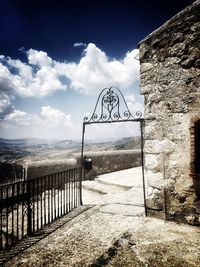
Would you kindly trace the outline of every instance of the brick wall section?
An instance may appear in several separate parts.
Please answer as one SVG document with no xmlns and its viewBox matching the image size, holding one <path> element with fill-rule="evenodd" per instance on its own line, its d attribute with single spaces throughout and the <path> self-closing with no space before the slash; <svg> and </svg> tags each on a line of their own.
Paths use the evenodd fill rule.
<svg viewBox="0 0 200 267">
<path fill-rule="evenodd" d="M 200 203 L 195 194 L 192 179 L 190 175 L 190 167 L 193 160 L 193 151 L 191 149 L 193 145 L 192 126 L 193 120 L 200 117 L 200 9 L 200 1 L 198 0 L 167 22 L 146 38 L 139 45 L 141 70 L 141 92 L 144 96 L 145 100 L 145 119 L 147 119 L 145 125 L 145 171 L 149 186 L 147 204 L 151 214 L 157 215 L 166 213 L 169 219 L 172 219 L 193 224 L 200 224 Z"/>
</svg>

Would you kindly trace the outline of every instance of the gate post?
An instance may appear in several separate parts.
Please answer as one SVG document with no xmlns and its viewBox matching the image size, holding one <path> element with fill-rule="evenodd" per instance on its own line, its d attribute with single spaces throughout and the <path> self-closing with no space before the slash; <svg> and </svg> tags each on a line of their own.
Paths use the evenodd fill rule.
<svg viewBox="0 0 200 267">
<path fill-rule="evenodd" d="M 141 139 L 141 153 L 142 169 L 142 173 L 143 189 L 144 203 L 145 211 L 145 215 L 147 218 L 147 213 L 146 198 L 145 180 L 144 173 L 144 137 L 143 133 L 144 125 L 144 120 L 141 119 L 140 121 L 140 125 Z"/>
<path fill-rule="evenodd" d="M 83 122 L 82 137 L 82 141 L 81 156 L 81 168 L 80 183 L 80 205 L 83 205 L 82 198 L 82 181 L 86 179 L 85 178 L 84 175 L 85 177 L 84 162 L 83 154 L 84 152 L 84 145 L 85 129 L 85 122 Z"/>
</svg>

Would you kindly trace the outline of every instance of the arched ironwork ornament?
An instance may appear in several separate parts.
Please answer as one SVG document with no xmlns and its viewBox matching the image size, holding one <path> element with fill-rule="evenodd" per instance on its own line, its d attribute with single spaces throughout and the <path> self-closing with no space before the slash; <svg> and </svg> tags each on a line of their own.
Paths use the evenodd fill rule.
<svg viewBox="0 0 200 267">
<path fill-rule="evenodd" d="M 95 108 L 91 116 L 92 117 L 86 116 L 84 118 L 84 123 L 88 124 L 93 123 L 99 123 L 114 122 L 139 120 L 142 116 L 142 114 L 140 111 L 136 111 L 135 114 L 132 114 L 129 109 L 127 105 L 126 101 L 122 93 L 119 88 L 113 86 L 109 88 L 104 88 L 99 95 L 99 96 L 96 103 Z"/>
<path fill-rule="evenodd" d="M 121 91 L 117 87 L 113 86 L 109 88 L 104 88 L 99 95 L 93 112 L 91 116 L 85 116 L 83 120 L 82 140 L 81 157 L 81 168 L 80 191 L 80 200 L 82 205 L 82 183 L 85 179 L 85 171 L 87 171 L 85 167 L 85 159 L 88 159 L 84 155 L 85 129 L 88 124 L 108 123 L 121 122 L 128 122 L 130 121 L 135 122 L 139 122 L 140 126 L 141 142 L 141 154 L 142 172 L 143 188 L 144 202 L 145 214 L 147 217 L 146 194 L 145 188 L 144 169 L 143 144 L 143 137 L 144 119 L 140 111 L 136 111 L 134 114 L 130 112 L 125 99 Z"/>
</svg>

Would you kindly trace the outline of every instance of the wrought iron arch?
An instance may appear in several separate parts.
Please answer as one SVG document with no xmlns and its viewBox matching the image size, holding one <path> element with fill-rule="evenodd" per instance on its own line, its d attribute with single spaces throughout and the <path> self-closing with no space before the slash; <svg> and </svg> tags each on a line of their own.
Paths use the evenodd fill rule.
<svg viewBox="0 0 200 267">
<path fill-rule="evenodd" d="M 128 107 L 125 99 L 122 93 L 119 88 L 113 86 L 109 88 L 104 88 L 99 95 L 96 103 L 95 108 L 90 118 L 87 116 L 84 117 L 84 122 L 85 124 L 98 123 L 106 123 L 128 121 L 137 121 L 141 119 L 142 115 L 141 111 L 136 111 L 134 115 L 131 113 Z M 98 114 L 98 110 L 99 108 L 99 112 Z"/>
<path fill-rule="evenodd" d="M 147 217 L 146 196 L 145 189 L 144 168 L 143 145 L 143 137 L 144 119 L 141 112 L 137 111 L 133 114 L 132 114 L 120 89 L 114 86 L 108 88 L 104 88 L 99 95 L 93 112 L 91 116 L 85 116 L 83 119 L 82 143 L 81 156 L 81 164 L 82 170 L 81 181 L 85 179 L 84 164 L 84 145 L 85 129 L 86 125 L 92 124 L 105 123 L 128 122 L 140 122 L 141 144 L 141 150 L 142 168 L 142 172 L 143 188 L 144 200 L 145 214 Z M 80 195 L 81 203 L 82 205 L 82 190 L 80 190 Z"/>
</svg>

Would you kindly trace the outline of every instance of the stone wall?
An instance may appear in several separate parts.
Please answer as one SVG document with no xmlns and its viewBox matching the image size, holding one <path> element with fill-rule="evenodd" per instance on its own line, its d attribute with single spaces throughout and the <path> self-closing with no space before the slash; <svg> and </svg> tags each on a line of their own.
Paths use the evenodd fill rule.
<svg viewBox="0 0 200 267">
<path fill-rule="evenodd" d="M 106 173 L 139 166 L 141 165 L 141 154 L 140 150 L 116 150 L 118 151 L 113 151 L 91 152 L 85 152 L 85 156 L 91 157 L 93 165 L 91 170 L 86 172 L 86 178 L 89 179 L 97 175 Z M 26 165 L 27 171 L 27 178 L 30 179 L 53 173 L 64 170 L 80 166 L 80 154 L 74 154 L 72 159 L 60 160 L 45 160 L 43 161 L 30 163 Z"/>
<path fill-rule="evenodd" d="M 31 162 L 26 164 L 27 172 L 27 179 L 31 179 L 43 176 L 54 173 L 72 168 L 74 168 L 77 166 L 77 162 L 75 158 L 71 158 L 73 159 L 59 160 L 44 160 L 37 162 Z"/>
<path fill-rule="evenodd" d="M 195 224 L 200 224 L 200 202 L 197 198 L 194 191 L 192 179 L 190 175 L 190 169 L 191 135 L 190 131 L 194 118 L 200 118 L 200 2 L 199 0 L 178 14 L 146 38 L 139 45 L 141 70 L 141 92 L 144 96 L 145 100 L 145 145 L 144 149 L 145 153 L 145 166 L 146 178 L 149 186 L 148 191 L 147 206 L 150 214 L 166 216 L 167 218 Z"/>
<path fill-rule="evenodd" d="M 86 179 L 89 179 L 94 177 L 94 176 L 102 174 L 120 170 L 127 169 L 132 167 L 136 167 L 141 166 L 141 151 L 136 149 L 134 150 L 119 150 L 115 151 L 95 152 L 86 152 L 85 154 L 86 156 L 91 158 L 92 160 L 93 165 L 92 170 L 88 171 L 85 172 L 86 176 Z"/>
</svg>

